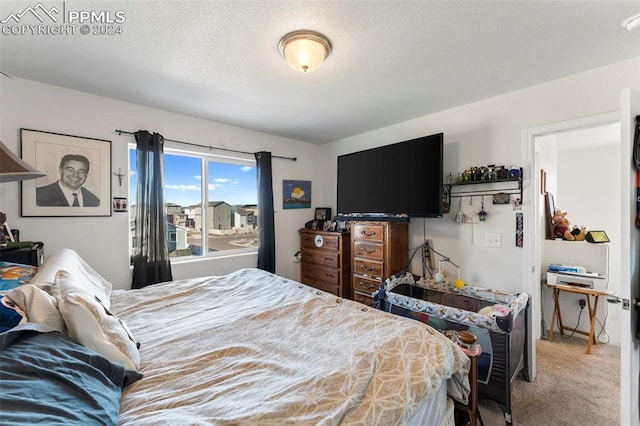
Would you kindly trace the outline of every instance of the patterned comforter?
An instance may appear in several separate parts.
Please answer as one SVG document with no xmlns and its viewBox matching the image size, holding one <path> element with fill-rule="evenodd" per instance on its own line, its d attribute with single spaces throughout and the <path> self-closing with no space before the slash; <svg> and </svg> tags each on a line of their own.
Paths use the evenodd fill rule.
<svg viewBox="0 0 640 426">
<path fill-rule="evenodd" d="M 370 308 L 257 269 L 244 269 L 225 276 L 201 278 L 153 285 L 139 290 L 113 290 L 110 309 L 126 322 L 140 344 L 141 370 L 145 377 L 123 390 L 119 424 L 153 425 L 242 424 L 278 425 L 291 424 L 333 425 L 342 424 L 383 425 L 404 424 L 418 407 L 434 394 L 445 378 L 462 399 L 467 399 L 469 361 L 462 351 L 447 338 L 425 324 Z"/>
</svg>

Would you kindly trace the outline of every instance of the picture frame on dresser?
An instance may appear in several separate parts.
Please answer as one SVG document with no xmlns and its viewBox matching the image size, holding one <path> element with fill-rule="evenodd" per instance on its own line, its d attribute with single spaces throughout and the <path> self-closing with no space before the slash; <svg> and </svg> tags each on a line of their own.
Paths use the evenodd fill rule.
<svg viewBox="0 0 640 426">
<path fill-rule="evenodd" d="M 47 175 L 44 177 L 21 182 L 21 216 L 26 217 L 79 217 L 112 216 L 111 157 L 111 141 L 107 140 L 21 128 L 22 159 Z"/>
<path fill-rule="evenodd" d="M 315 208 L 315 214 L 314 216 L 315 220 L 331 220 L 331 208 L 323 207 L 319 208 Z"/>
</svg>

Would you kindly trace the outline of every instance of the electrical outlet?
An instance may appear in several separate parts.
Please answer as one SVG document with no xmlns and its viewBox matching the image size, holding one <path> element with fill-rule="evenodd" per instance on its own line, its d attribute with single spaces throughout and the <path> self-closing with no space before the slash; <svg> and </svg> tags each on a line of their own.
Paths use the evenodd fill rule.
<svg viewBox="0 0 640 426">
<path fill-rule="evenodd" d="M 486 247 L 499 248 L 501 247 L 501 235 L 499 234 L 486 234 L 485 237 L 485 245 Z"/>
<path fill-rule="evenodd" d="M 584 299 L 579 299 L 578 302 L 580 307 L 583 308 L 586 306 L 586 300 Z"/>
</svg>

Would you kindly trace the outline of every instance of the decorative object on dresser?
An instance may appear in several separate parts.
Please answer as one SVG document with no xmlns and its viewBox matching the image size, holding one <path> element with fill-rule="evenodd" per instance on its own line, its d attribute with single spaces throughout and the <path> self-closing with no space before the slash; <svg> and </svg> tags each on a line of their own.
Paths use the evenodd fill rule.
<svg viewBox="0 0 640 426">
<path fill-rule="evenodd" d="M 325 207 L 321 208 L 316 208 L 315 211 L 315 219 L 318 220 L 331 220 L 331 208 L 328 208 Z"/>
<path fill-rule="evenodd" d="M 349 232 L 329 232 L 313 230 L 304 228 L 299 230 L 301 241 L 302 260 L 301 271 L 301 282 L 344 298 L 351 298 L 351 288 L 350 284 L 351 274 L 351 255 L 350 236 Z"/>
<path fill-rule="evenodd" d="M 372 294 L 377 291 L 384 279 L 406 267 L 408 260 L 408 222 L 385 222 L 360 221 L 351 223 L 352 249 L 353 257 L 352 262 L 353 278 L 352 276 L 353 300 L 371 306 L 375 305 Z"/>
</svg>

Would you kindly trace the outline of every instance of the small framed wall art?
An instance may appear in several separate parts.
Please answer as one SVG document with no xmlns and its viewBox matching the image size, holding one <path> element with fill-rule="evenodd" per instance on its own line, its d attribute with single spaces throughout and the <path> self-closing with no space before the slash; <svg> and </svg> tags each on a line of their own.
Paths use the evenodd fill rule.
<svg viewBox="0 0 640 426">
<path fill-rule="evenodd" d="M 113 204 L 112 206 L 113 212 L 127 212 L 128 210 L 128 205 L 127 198 L 123 197 L 114 197 L 113 200 Z"/>
<path fill-rule="evenodd" d="M 293 180 L 283 180 L 283 209 L 311 208 L 311 181 Z"/>
</svg>

